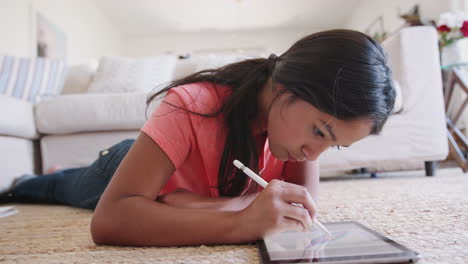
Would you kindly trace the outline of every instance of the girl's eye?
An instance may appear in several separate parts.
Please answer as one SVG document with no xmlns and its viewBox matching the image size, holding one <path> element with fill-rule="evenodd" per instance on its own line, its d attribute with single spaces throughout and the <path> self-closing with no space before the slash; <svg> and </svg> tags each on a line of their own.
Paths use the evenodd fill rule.
<svg viewBox="0 0 468 264">
<path fill-rule="evenodd" d="M 318 136 L 322 138 L 325 138 L 325 134 L 317 128 L 314 128 L 313 132 L 315 136 Z"/>
</svg>

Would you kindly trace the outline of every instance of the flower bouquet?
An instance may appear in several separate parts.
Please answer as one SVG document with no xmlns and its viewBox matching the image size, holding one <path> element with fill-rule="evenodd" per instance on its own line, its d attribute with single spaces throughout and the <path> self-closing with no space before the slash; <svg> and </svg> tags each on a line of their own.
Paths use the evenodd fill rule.
<svg viewBox="0 0 468 264">
<path fill-rule="evenodd" d="M 447 12 L 441 14 L 438 21 L 437 26 L 437 30 L 439 34 L 439 39 L 441 47 L 447 46 L 457 41 L 458 40 L 468 36 L 468 19 L 467 15 L 461 12 Z"/>
</svg>

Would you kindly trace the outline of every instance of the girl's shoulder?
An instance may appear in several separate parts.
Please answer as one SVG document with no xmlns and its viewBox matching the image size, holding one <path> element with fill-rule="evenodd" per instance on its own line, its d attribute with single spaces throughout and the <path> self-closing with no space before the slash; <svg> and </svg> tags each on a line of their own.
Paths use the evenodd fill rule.
<svg viewBox="0 0 468 264">
<path fill-rule="evenodd" d="M 181 102 L 188 110 L 202 113 L 207 112 L 211 112 L 215 111 L 221 107 L 227 97 L 227 96 L 231 94 L 231 87 L 222 85 L 208 82 L 199 82 L 197 83 L 192 83 L 179 86 L 172 88 L 168 93 L 168 95 L 172 94 L 177 94 Z"/>
</svg>

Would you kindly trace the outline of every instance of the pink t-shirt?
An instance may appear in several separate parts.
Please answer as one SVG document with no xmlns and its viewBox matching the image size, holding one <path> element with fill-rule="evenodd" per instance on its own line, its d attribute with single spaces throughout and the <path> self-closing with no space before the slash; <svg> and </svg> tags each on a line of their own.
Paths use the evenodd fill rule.
<svg viewBox="0 0 468 264">
<path fill-rule="evenodd" d="M 208 118 L 187 112 L 183 108 L 197 113 L 208 114 L 217 111 L 231 91 L 229 87 L 204 82 L 184 85 L 170 89 L 164 99 L 156 109 L 141 130 L 154 140 L 166 154 L 172 162 L 176 170 L 161 191 L 160 195 L 171 192 L 178 188 L 183 188 L 207 197 L 218 197 L 219 193 L 217 188 L 219 163 L 223 152 L 226 135 L 226 129 L 223 122 L 223 117 L 219 115 L 213 118 Z M 260 176 L 267 181 L 274 179 L 282 179 L 284 163 L 276 158 L 271 154 L 267 140 L 259 161 L 260 171 Z M 182 107 L 182 109 L 176 108 L 164 102 Z"/>
</svg>

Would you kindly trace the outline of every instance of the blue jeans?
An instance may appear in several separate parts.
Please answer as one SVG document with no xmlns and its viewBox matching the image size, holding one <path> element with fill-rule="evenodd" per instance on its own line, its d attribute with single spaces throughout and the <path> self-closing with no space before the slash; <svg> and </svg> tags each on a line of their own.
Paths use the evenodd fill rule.
<svg viewBox="0 0 468 264">
<path fill-rule="evenodd" d="M 114 173 L 134 142 L 133 138 L 119 143 L 106 150 L 100 151 L 98 159 L 93 162 L 90 166 L 86 167 L 66 169 L 58 171 L 51 174 L 40 175 L 19 183 L 12 191 L 14 199 L 19 202 L 36 203 L 64 204 L 82 208 L 91 209 L 95 208 L 101 196 L 111 179 Z"/>
</svg>

